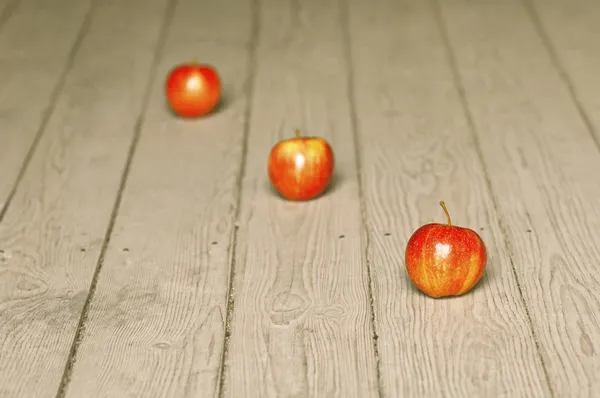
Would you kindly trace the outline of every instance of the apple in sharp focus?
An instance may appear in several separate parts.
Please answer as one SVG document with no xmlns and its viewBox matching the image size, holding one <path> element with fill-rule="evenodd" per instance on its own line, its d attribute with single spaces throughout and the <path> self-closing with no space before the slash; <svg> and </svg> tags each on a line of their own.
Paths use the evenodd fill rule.
<svg viewBox="0 0 600 398">
<path fill-rule="evenodd" d="M 471 290 L 481 278 L 486 268 L 487 256 L 485 245 L 478 233 L 468 228 L 452 225 L 450 217 L 445 205 L 442 200 L 440 203 L 447 217 L 447 224 L 433 223 L 421 226 L 412 235 L 407 244 L 405 254 L 405 263 L 408 274 L 414 285 L 424 293 L 431 297 L 436 298 L 461 295 Z"/>
<path fill-rule="evenodd" d="M 272 147 L 268 161 L 268 170 L 269 178 L 274 188 L 278 191 L 280 195 L 289 200 L 310 200 L 322 194 L 330 183 L 334 168 L 334 155 L 330 144 L 323 138 L 311 136 L 302 136 L 299 130 L 296 130 L 296 136 L 279 141 Z"/>
<path fill-rule="evenodd" d="M 171 70 L 168 75 L 165 84 L 165 91 L 168 103 L 173 112 L 177 115 L 186 118 L 193 118 L 206 115 L 215 109 L 220 99 L 221 93 L 221 85 L 219 76 L 216 71 L 212 66 L 193 63 L 179 64 Z"/>
</svg>

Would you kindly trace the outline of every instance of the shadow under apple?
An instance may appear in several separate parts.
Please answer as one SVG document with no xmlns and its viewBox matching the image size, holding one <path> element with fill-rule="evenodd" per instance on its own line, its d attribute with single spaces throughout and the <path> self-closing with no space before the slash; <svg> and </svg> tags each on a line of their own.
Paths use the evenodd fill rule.
<svg viewBox="0 0 600 398">
<path fill-rule="evenodd" d="M 229 89 L 225 88 L 224 88 L 219 101 L 213 110 L 208 116 L 211 114 L 218 114 L 226 110 L 228 107 L 233 101 L 233 96 Z"/>
</svg>

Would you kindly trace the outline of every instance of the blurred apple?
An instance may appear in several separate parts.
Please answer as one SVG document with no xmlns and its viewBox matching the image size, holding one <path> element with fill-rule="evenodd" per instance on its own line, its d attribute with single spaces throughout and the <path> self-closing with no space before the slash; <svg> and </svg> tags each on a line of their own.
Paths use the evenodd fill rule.
<svg viewBox="0 0 600 398">
<path fill-rule="evenodd" d="M 302 136 L 297 129 L 295 137 L 285 139 L 276 143 L 271 150 L 268 161 L 268 171 L 270 180 L 275 189 L 285 198 L 289 200 L 307 200 L 312 199 L 322 194 L 330 183 L 334 168 L 334 156 L 332 148 L 327 141 L 319 137 Z"/>
</svg>

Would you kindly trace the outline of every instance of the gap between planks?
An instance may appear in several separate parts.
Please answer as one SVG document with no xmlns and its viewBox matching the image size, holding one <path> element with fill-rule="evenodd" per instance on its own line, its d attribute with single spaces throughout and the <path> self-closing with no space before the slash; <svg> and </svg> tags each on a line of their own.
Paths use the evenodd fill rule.
<svg viewBox="0 0 600 398">
<path fill-rule="evenodd" d="M 486 165 L 470 107 L 456 61 L 453 47 L 448 34 L 439 4 L 439 0 L 429 0 L 432 8 L 437 25 L 445 47 L 449 66 L 468 127 L 470 135 L 474 141 L 477 157 L 482 168 L 486 184 L 487 190 L 493 204 L 494 212 L 500 214 L 496 196 L 491 183 L 488 170 Z M 538 337 L 535 330 L 531 316 L 531 311 L 523 293 L 523 289 L 517 272 L 515 266 L 512 254 L 509 249 L 509 260 L 511 268 L 528 323 L 528 327 L 535 345 L 537 353 L 543 372 L 546 384 L 552 397 L 554 396 L 546 363 L 541 353 L 541 349 Z M 508 231 L 505 224 L 503 217 L 499 216 L 498 219 L 504 245 L 509 248 L 510 246 Z"/>
<path fill-rule="evenodd" d="M 94 12 L 95 5 L 98 0 L 93 0 L 84 18 L 76 37 L 75 41 L 70 50 L 63 70 L 51 94 L 48 105 L 44 111 L 39 127 L 27 152 L 21 167 L 4 203 L 0 203 L 0 223 L 2 222 L 7 212 L 21 182 L 29 166 L 47 126 L 66 81 L 67 77 L 73 66 L 73 62 L 89 30 L 90 25 Z M 3 13 L 0 17 L 0 33 L 4 23 L 9 19 L 20 0 L 14 0 L 4 8 Z"/>
<path fill-rule="evenodd" d="M 237 190 L 236 207 L 234 217 L 234 228 L 229 249 L 229 266 L 226 301 L 226 313 L 224 329 L 224 338 L 221 356 L 221 361 L 218 373 L 218 381 L 216 397 L 223 398 L 224 394 L 226 363 L 228 356 L 228 348 L 231 331 L 231 326 L 235 304 L 233 289 L 236 273 L 236 254 L 239 232 L 239 227 L 242 199 L 242 186 L 244 177 L 246 173 L 249 131 L 253 107 L 253 97 L 256 80 L 257 50 L 260 31 L 260 10 L 261 0 L 251 0 L 251 7 L 252 19 L 250 36 L 250 40 L 248 46 L 248 64 L 246 85 L 247 89 L 247 100 L 244 115 L 244 120 L 242 142 L 241 164 L 235 185 Z"/>
<path fill-rule="evenodd" d="M 380 398 L 384 396 L 382 384 L 381 362 L 379 350 L 379 337 L 377 327 L 376 311 L 374 306 L 372 262 L 369 257 L 369 253 L 371 249 L 371 234 L 367 226 L 367 222 L 368 216 L 366 206 L 362 168 L 361 140 L 358 133 L 359 127 L 357 113 L 357 109 L 355 89 L 355 73 L 352 60 L 353 59 L 352 46 L 350 31 L 349 0 L 340 0 L 340 22 L 343 38 L 343 46 L 345 61 L 347 68 L 347 81 L 348 105 L 350 116 L 350 125 L 352 132 L 358 189 L 362 227 L 365 238 L 363 258 L 367 267 L 367 279 L 369 307 L 371 312 L 371 322 L 373 346 L 374 351 L 377 382 L 377 392 Z"/>
<path fill-rule="evenodd" d="M 169 0 L 162 25 L 160 29 L 159 38 L 151 65 L 151 68 L 148 81 L 146 85 L 143 97 L 142 107 L 136 121 L 133 135 L 129 149 L 115 200 L 101 248 L 97 263 L 91 281 L 87 297 L 83 306 L 80 318 L 57 393 L 57 398 L 64 398 L 66 394 L 70 380 L 77 357 L 78 350 L 85 328 L 89 309 L 94 296 L 106 253 L 118 214 L 122 198 L 138 143 L 140 138 L 140 134 L 144 121 L 154 81 L 157 77 L 157 68 L 161 58 L 164 47 L 167 32 L 172 20 L 175 8 L 178 0 Z M 98 0 L 94 0 L 93 5 L 97 4 Z M 89 16 L 91 19 L 91 11 Z"/>
</svg>

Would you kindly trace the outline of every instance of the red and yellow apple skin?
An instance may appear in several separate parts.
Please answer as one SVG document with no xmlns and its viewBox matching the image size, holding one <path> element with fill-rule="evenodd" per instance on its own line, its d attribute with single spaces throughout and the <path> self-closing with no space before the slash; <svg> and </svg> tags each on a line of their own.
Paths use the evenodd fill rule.
<svg viewBox="0 0 600 398">
<path fill-rule="evenodd" d="M 268 170 L 269 178 L 273 186 L 280 195 L 289 200 L 296 201 L 310 200 L 322 194 L 330 184 L 334 168 L 334 155 L 330 144 L 324 139 L 319 137 L 301 136 L 297 129 L 295 137 L 285 139 L 276 143 L 271 150 L 268 161 Z"/>
<path fill-rule="evenodd" d="M 410 279 L 417 288 L 430 297 L 436 298 L 461 295 L 471 290 L 481 278 L 485 270 L 487 261 L 487 253 L 484 243 L 479 235 L 471 229 L 452 225 L 444 203 L 439 202 L 447 216 L 448 224 L 441 224 L 435 223 L 424 225 L 417 229 L 410 238 L 407 244 L 405 254 L 405 264 Z"/>
<path fill-rule="evenodd" d="M 216 70 L 211 65 L 203 65 L 192 63 L 178 65 L 169 72 L 165 85 L 165 92 L 168 103 L 174 113 L 180 117 L 189 118 L 193 118 L 206 115 L 213 111 L 217 106 L 219 102 L 221 94 L 221 85 L 220 78 Z"/>
</svg>

